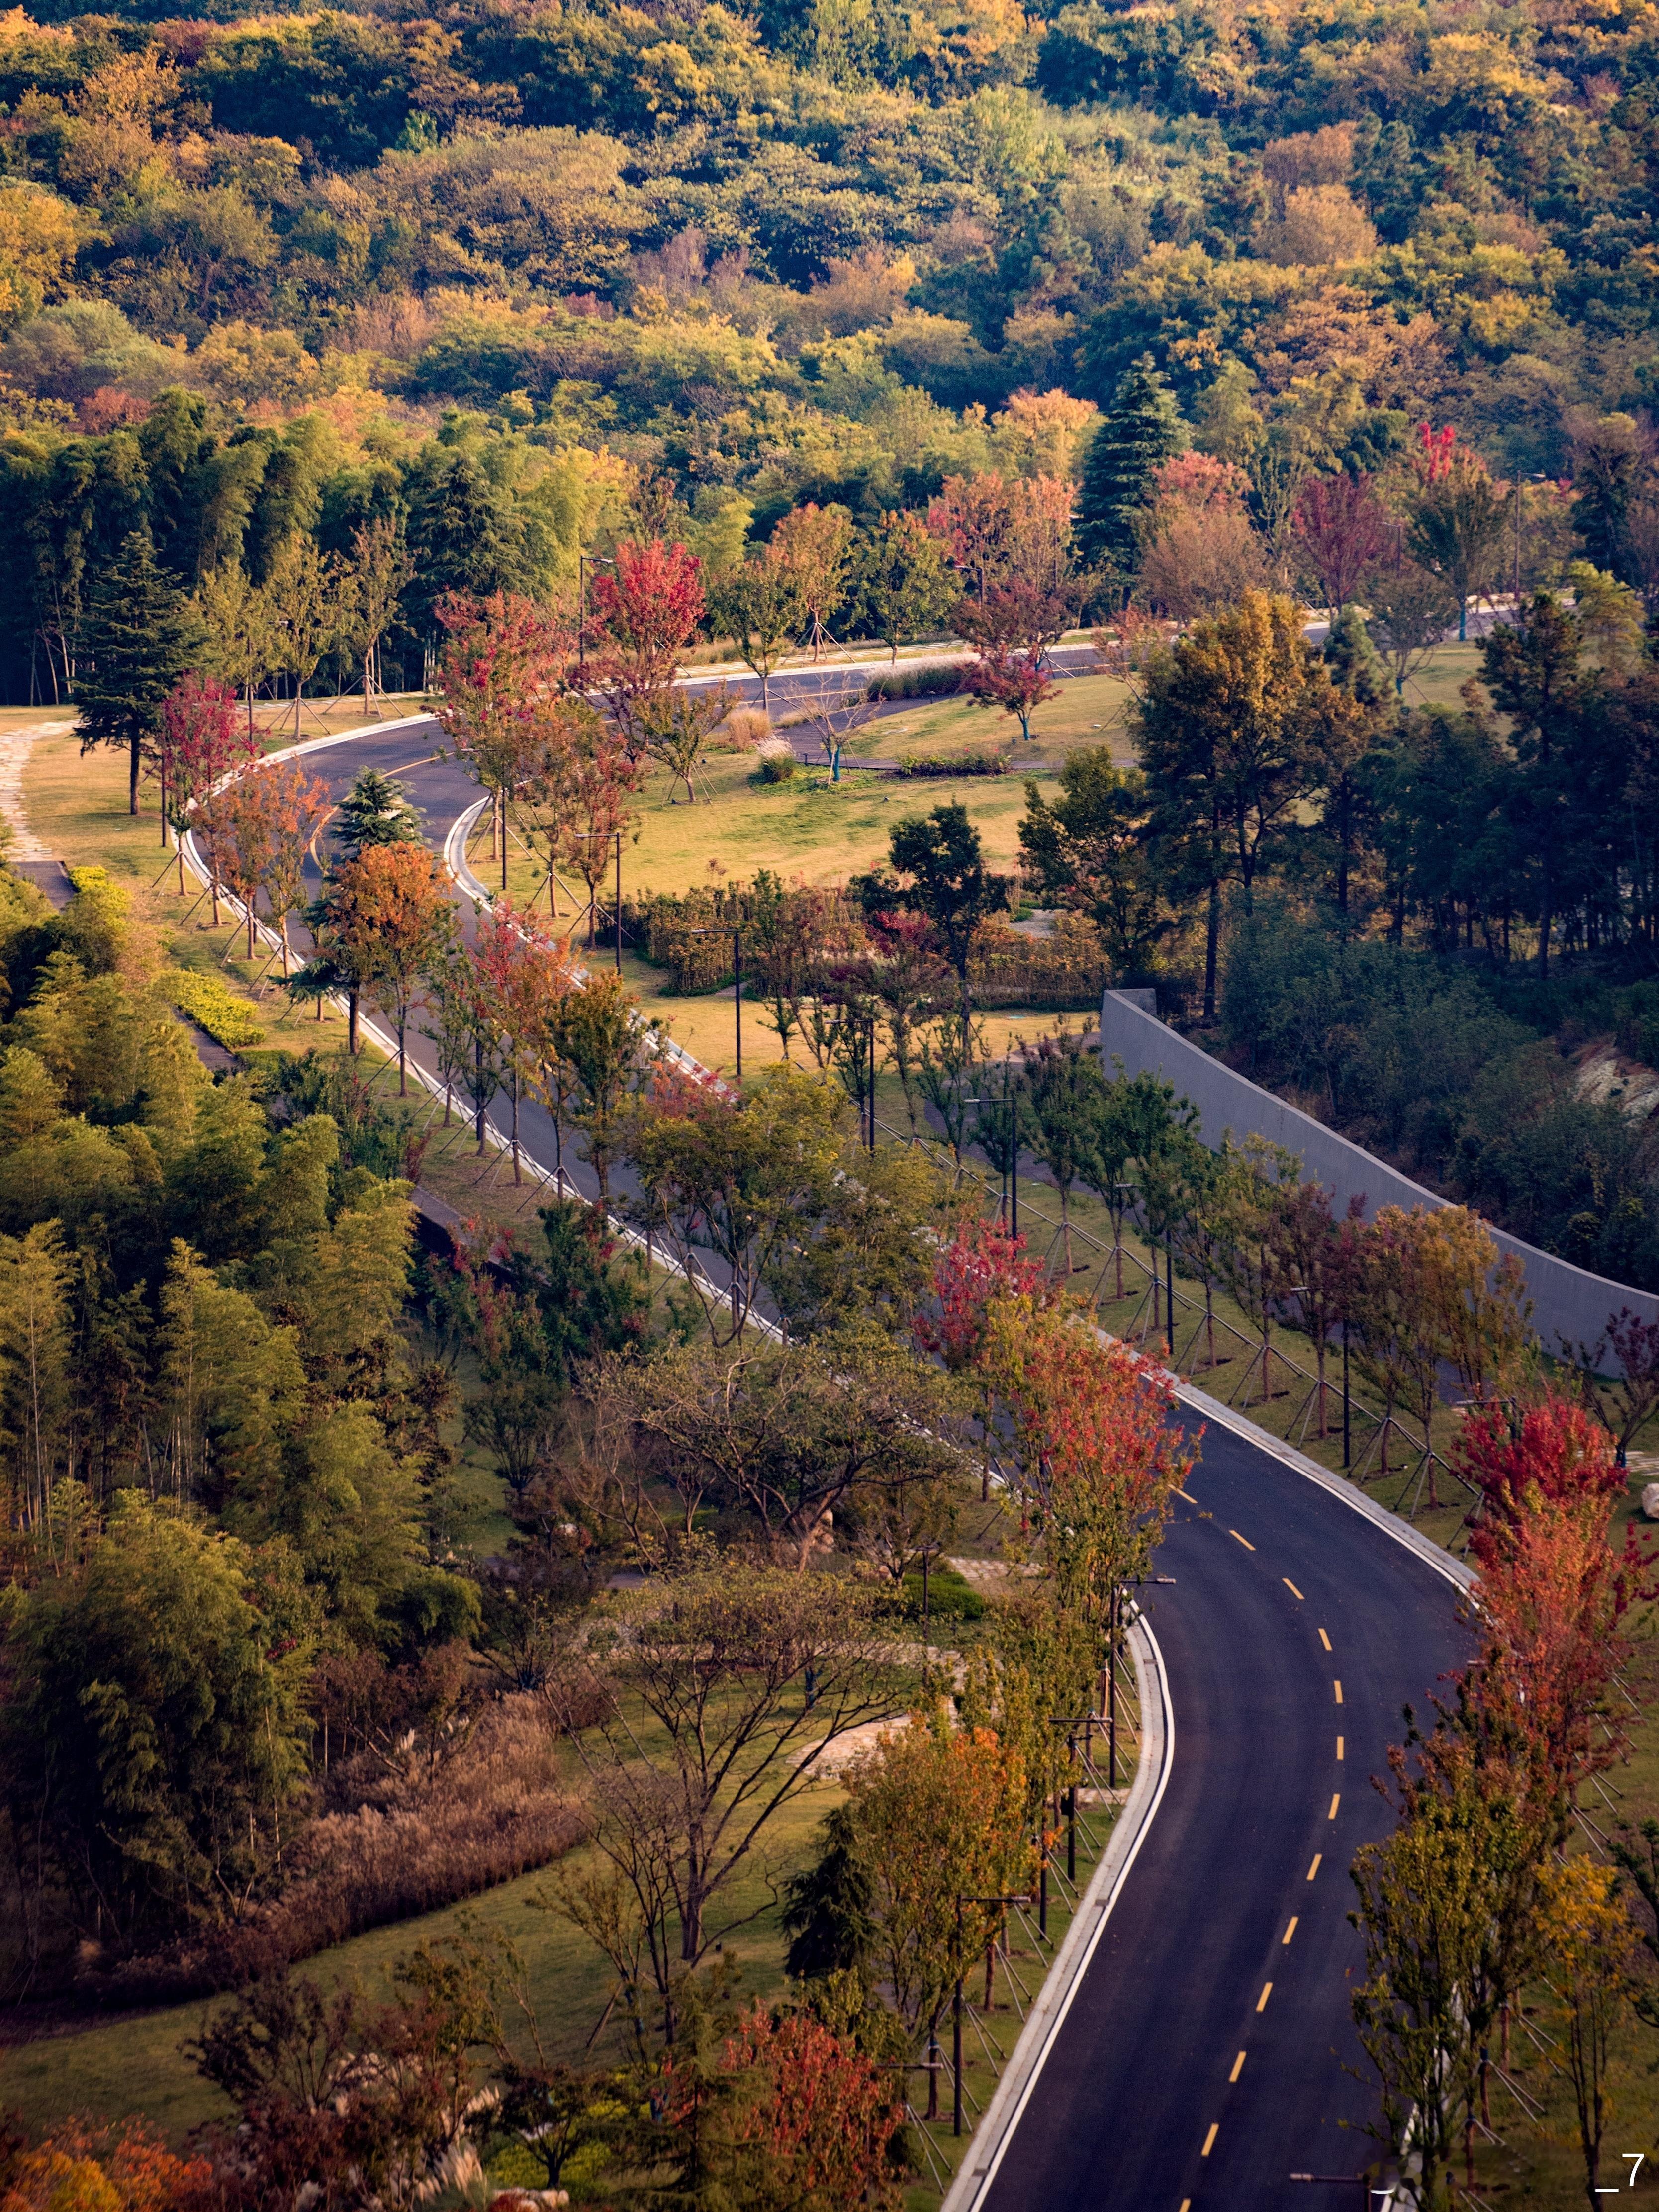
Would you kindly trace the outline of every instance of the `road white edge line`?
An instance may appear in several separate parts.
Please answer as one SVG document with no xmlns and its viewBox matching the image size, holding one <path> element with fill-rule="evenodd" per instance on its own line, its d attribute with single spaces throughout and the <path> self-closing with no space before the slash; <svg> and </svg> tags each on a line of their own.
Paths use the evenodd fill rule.
<svg viewBox="0 0 1659 2212">
<path fill-rule="evenodd" d="M 1477 1578 L 1474 1571 L 1410 1524 L 1367 1495 L 1352 1480 L 1331 1472 L 1237 1412 L 1188 1383 L 1177 1383 L 1174 1393 L 1182 1404 L 1271 1455 L 1314 1483 L 1364 1517 L 1466 1595 L 1473 1589 Z"/>
<path fill-rule="evenodd" d="M 943 2203 L 940 2212 L 978 2212 L 994 2181 L 1164 1794 L 1174 1761 L 1175 1721 L 1161 1650 L 1145 1617 L 1137 1613 L 1126 1637 L 1134 1665 L 1144 1722 L 1142 1752 L 1130 1793 L 981 2123 L 969 2140 L 967 2156 Z"/>
</svg>

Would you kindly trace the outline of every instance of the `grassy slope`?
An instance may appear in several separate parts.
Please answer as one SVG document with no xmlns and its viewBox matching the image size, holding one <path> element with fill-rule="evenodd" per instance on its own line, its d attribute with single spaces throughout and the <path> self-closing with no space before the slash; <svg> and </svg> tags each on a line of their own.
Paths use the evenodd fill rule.
<svg viewBox="0 0 1659 2212">
<path fill-rule="evenodd" d="M 459 1906 L 376 1930 L 321 1954 L 299 1969 L 328 1990 L 356 1984 L 373 1999 L 390 1995 L 394 1966 L 419 1944 L 503 1936 L 519 1948 L 529 1964 L 529 1990 L 550 2054 L 575 2062 L 608 2000 L 608 1971 L 584 1937 L 541 1902 L 550 1899 L 556 1875 L 550 1871 L 520 1878 Z M 141 2113 L 173 2136 L 228 2110 L 216 2091 L 200 2081 L 180 2047 L 198 2033 L 208 2007 L 192 2002 L 0 2051 L 0 2109 L 15 2108 L 31 2127 L 44 2127 L 76 2112 Z M 834 1784 L 815 1784 L 766 1831 L 764 1856 L 732 1887 L 727 1918 L 761 1917 L 733 1936 L 731 1947 L 745 1966 L 745 1984 L 763 1993 L 781 1985 L 783 1943 L 767 1875 L 805 1856 L 812 1828 L 839 1794 Z"/>
</svg>

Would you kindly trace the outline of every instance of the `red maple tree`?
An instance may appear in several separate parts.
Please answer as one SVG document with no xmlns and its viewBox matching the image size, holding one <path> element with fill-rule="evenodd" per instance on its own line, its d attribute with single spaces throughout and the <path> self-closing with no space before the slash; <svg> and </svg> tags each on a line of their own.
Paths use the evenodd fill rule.
<svg viewBox="0 0 1659 2212">
<path fill-rule="evenodd" d="M 562 689 L 574 642 L 557 618 L 540 605 L 519 594 L 498 591 L 480 600 L 467 594 L 446 594 L 435 611 L 448 633 L 441 659 L 438 683 L 442 696 L 435 714 L 455 750 L 492 799 L 493 856 L 499 858 L 502 889 L 506 888 L 507 854 L 505 809 L 512 793 L 545 772 L 549 751 L 559 749 L 564 735 Z"/>
<path fill-rule="evenodd" d="M 759 2078 L 761 2094 L 732 2104 L 724 2119 L 734 2147 L 762 2154 L 782 2201 L 802 2205 L 890 2207 L 898 2202 L 897 2176 L 889 2149 L 902 2120 L 902 2096 L 895 2076 L 884 2077 L 870 2059 L 803 2013 L 774 2017 L 757 1999 L 723 2045 L 721 2072 Z M 670 2121 L 684 2128 L 700 2101 L 690 2070 L 678 2068 L 672 2056 L 666 2064 Z"/>
<path fill-rule="evenodd" d="M 1388 518 L 1374 494 L 1370 476 L 1341 473 L 1310 476 L 1302 489 L 1293 514 L 1292 530 L 1297 549 L 1316 580 L 1333 616 L 1355 596 L 1362 574 L 1389 549 L 1394 538 Z"/>
<path fill-rule="evenodd" d="M 1455 1454 L 1460 1469 L 1479 1490 L 1483 1501 L 1482 1516 L 1473 1531 L 1472 1549 L 1484 1567 L 1502 1559 L 1508 1533 L 1518 1529 L 1537 1500 L 1553 1503 L 1599 1502 L 1604 1522 L 1626 1485 L 1605 1432 L 1584 1409 L 1552 1394 L 1536 1406 L 1519 1410 L 1514 1420 L 1504 1405 L 1494 1403 L 1472 1407 L 1466 1417 Z"/>
<path fill-rule="evenodd" d="M 503 897 L 480 915 L 471 967 L 481 1013 L 498 1038 L 499 1064 L 506 1078 L 511 1108 L 511 1143 L 515 1184 L 522 1181 L 519 1112 L 524 1091 L 535 1085 L 550 1056 L 550 1022 L 556 1005 L 580 981 L 563 949 Z"/>
<path fill-rule="evenodd" d="M 586 627 L 592 648 L 586 659 L 585 682 L 602 696 L 632 757 L 642 755 L 655 708 L 675 682 L 681 656 L 697 630 L 706 606 L 700 561 L 682 544 L 655 538 L 643 544 L 619 544 L 611 565 L 598 569 L 590 589 L 591 613 Z"/>
<path fill-rule="evenodd" d="M 1624 1747 L 1624 1729 L 1610 1692 L 1631 1649 L 1624 1624 L 1633 1605 L 1653 1594 L 1652 1562 L 1630 1528 L 1620 1550 L 1609 1540 L 1613 1510 L 1626 1486 L 1605 1433 L 1583 1409 L 1553 1394 L 1511 1421 L 1502 1407 L 1482 1407 L 1468 1413 L 1459 1449 L 1460 1465 L 1481 1492 L 1483 1508 L 1470 1547 L 1482 1571 L 1475 1595 L 1487 1643 L 1470 1691 L 1482 1734 L 1508 1740 L 1540 1800 L 1568 1806 L 1581 1780 L 1613 1762 Z"/>
<path fill-rule="evenodd" d="M 953 613 L 953 625 L 966 641 L 975 647 L 977 657 L 965 679 L 968 690 L 1019 720 L 1023 737 L 1029 741 L 1030 717 L 1036 708 L 1057 692 L 1048 656 L 1069 624 L 1069 610 L 1057 596 L 1031 583 L 1018 580 L 988 589 L 978 604 L 964 600 Z"/>
<path fill-rule="evenodd" d="M 1048 1281 L 1042 1263 L 1027 1256 L 1024 1237 L 1010 1236 L 1000 1221 L 974 1217 L 942 1247 L 934 1265 L 933 1287 L 938 1310 L 918 1316 L 914 1330 L 921 1349 L 939 1358 L 947 1369 L 957 1372 L 973 1364 L 984 1342 L 988 1312 L 994 1301 L 1025 1297 L 1043 1303 Z"/>
<path fill-rule="evenodd" d="M 164 840 L 168 819 L 174 823 L 179 848 L 178 887 L 181 896 L 185 890 L 183 843 L 192 808 L 205 799 L 222 779 L 261 757 L 258 737 L 238 727 L 238 696 L 230 686 L 191 671 L 181 678 L 163 703 L 158 752 Z M 216 883 L 214 919 L 217 921 Z"/>
</svg>

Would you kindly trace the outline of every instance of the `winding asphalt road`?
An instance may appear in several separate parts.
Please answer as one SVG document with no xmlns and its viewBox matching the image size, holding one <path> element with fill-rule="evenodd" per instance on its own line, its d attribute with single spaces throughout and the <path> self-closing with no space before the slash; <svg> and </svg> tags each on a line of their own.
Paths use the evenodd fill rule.
<svg viewBox="0 0 1659 2212">
<path fill-rule="evenodd" d="M 1165 1794 L 983 2203 L 993 2212 L 1277 2212 L 1365 2204 L 1358 2182 L 1291 2185 L 1291 2173 L 1358 2177 L 1379 2154 L 1366 2134 L 1378 2102 L 1351 2022 L 1349 1995 L 1364 1972 L 1347 1868 L 1358 1844 L 1389 1832 L 1393 1816 L 1374 1787 L 1408 1703 L 1422 1711 L 1442 1676 L 1468 1656 L 1454 1585 L 1360 1514 L 1259 1447 L 1212 1425 L 1153 1567 L 1175 1583 L 1142 1592 L 1143 1606 L 1164 1659 L 1174 1717 L 1174 1755 Z"/>
<path fill-rule="evenodd" d="M 1376 2154 L 1365 2131 L 1376 2102 L 1351 2023 L 1348 1997 L 1362 1965 L 1347 1871 L 1355 1848 L 1393 1824 L 1375 1789 L 1407 1703 L 1419 1707 L 1468 1650 L 1453 1583 L 1369 1520 L 1261 1448 L 1214 1425 L 1156 1559 L 1155 1572 L 1175 1578 L 1142 1594 L 1166 1667 L 1174 1717 L 1174 1762 L 1164 1796 L 1028 2105 L 980 2202 L 990 2212 L 1253 2212 L 1366 2203 L 1357 2182 L 1291 2185 L 1291 2172 L 1357 2178 Z M 478 793 L 458 763 L 429 759 L 441 733 L 433 724 L 370 733 L 307 753 L 307 766 L 337 797 L 369 765 L 398 775 L 418 805 L 435 848 Z M 550 1168 L 554 1158 L 551 1119 L 526 1104 L 521 1124 L 526 1150 Z M 592 1194 L 589 1171 L 573 1161 L 567 1170 Z"/>
</svg>

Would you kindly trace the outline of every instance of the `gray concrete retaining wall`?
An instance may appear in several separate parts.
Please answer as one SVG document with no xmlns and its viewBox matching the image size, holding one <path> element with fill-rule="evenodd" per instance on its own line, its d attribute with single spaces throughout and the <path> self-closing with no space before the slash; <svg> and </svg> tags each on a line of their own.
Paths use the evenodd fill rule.
<svg viewBox="0 0 1659 2212">
<path fill-rule="evenodd" d="M 1193 1045 L 1133 1001 L 1146 994 L 1108 991 L 1103 997 L 1101 1024 L 1103 1054 L 1109 1075 L 1116 1059 L 1131 1076 L 1146 1070 L 1168 1080 L 1198 1109 L 1204 1140 L 1214 1146 L 1230 1130 L 1236 1139 L 1258 1135 L 1301 1157 L 1304 1176 L 1329 1188 L 1339 1212 L 1356 1194 L 1363 1198 L 1367 1218 L 1384 1206 L 1437 1208 L 1449 1202 Z M 1626 1306 L 1648 1321 L 1659 1320 L 1659 1297 L 1593 1274 L 1498 1230 L 1492 1231 L 1500 1249 L 1522 1261 L 1534 1310 L 1534 1325 L 1545 1348 L 1555 1352 L 1562 1343 L 1595 1345 L 1612 1316 Z"/>
</svg>

